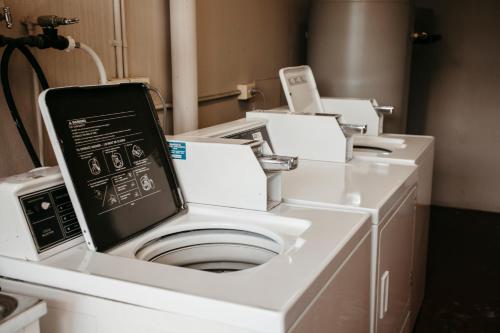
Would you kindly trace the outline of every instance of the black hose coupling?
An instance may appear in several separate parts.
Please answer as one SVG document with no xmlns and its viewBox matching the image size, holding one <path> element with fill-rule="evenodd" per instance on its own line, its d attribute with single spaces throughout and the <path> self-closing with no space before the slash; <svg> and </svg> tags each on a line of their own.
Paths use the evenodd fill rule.
<svg viewBox="0 0 500 333">
<path fill-rule="evenodd" d="M 69 40 L 65 37 L 57 34 L 57 29 L 52 29 L 48 31 L 44 30 L 43 33 L 35 36 L 27 36 L 18 38 L 13 40 L 12 42 L 21 45 L 26 45 L 31 47 L 35 47 L 40 49 L 55 48 L 53 49 L 63 50 L 67 48 L 70 44 Z"/>
<path fill-rule="evenodd" d="M 36 18 L 36 20 L 30 19 L 24 23 L 29 27 L 40 26 L 42 29 L 42 34 L 25 36 L 11 41 L 7 41 L 7 43 L 13 42 L 19 45 L 25 45 L 42 49 L 55 48 L 53 49 L 64 50 L 70 48 L 74 41 L 70 41 L 71 38 L 69 38 L 59 35 L 57 27 L 63 25 L 75 24 L 79 22 L 79 19 L 75 18 L 67 18 L 54 15 L 44 15 Z M 0 46 L 4 42 L 0 39 Z"/>
</svg>

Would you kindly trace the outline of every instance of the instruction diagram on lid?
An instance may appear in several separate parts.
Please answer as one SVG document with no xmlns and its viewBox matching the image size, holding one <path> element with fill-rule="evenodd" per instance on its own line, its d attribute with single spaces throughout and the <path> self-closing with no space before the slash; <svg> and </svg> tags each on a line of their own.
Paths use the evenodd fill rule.
<svg viewBox="0 0 500 333">
<path fill-rule="evenodd" d="M 94 157 L 93 157 L 88 160 L 88 163 L 90 172 L 94 175 L 99 175 L 101 172 L 101 168 L 98 160 Z"/>
<path fill-rule="evenodd" d="M 132 155 L 135 159 L 140 159 L 144 157 L 144 152 L 140 147 L 139 145 L 134 144 L 132 147 L 131 151 Z"/>
<path fill-rule="evenodd" d="M 149 191 L 153 189 L 154 189 L 154 181 L 146 174 L 142 176 L 141 175 L 140 181 L 142 188 L 145 191 Z"/>
<path fill-rule="evenodd" d="M 145 139 L 145 135 L 140 129 L 136 129 L 136 111 L 125 111 L 69 120 L 68 127 L 75 144 L 75 149 L 79 159 L 84 164 L 87 171 L 86 184 L 90 199 L 99 215 L 126 205 L 132 205 L 137 201 L 160 192 L 157 183 L 161 176 L 158 172 L 158 155 L 152 152 L 151 146 Z"/>
<path fill-rule="evenodd" d="M 111 159 L 115 168 L 118 169 L 123 168 L 124 166 L 123 158 L 122 158 L 120 153 L 119 153 L 116 152 L 111 154 Z"/>
</svg>

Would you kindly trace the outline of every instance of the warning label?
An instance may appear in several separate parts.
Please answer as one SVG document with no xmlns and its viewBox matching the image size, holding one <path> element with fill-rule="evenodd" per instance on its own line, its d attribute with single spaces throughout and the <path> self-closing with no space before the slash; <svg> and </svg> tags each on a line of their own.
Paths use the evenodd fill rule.
<svg viewBox="0 0 500 333">
<path fill-rule="evenodd" d="M 169 144 L 169 148 L 170 154 L 172 159 L 175 159 L 186 160 L 186 143 L 184 142 L 170 141 L 167 143 Z"/>
</svg>

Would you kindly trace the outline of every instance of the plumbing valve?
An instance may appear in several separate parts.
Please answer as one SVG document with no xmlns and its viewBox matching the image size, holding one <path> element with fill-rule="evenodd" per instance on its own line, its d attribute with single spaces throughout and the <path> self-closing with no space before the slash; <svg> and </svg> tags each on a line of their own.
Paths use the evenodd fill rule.
<svg viewBox="0 0 500 333">
<path fill-rule="evenodd" d="M 22 22 L 26 27 L 28 31 L 35 32 L 35 26 L 41 26 L 43 34 L 31 35 L 17 39 L 17 43 L 23 43 L 32 47 L 36 47 L 40 49 L 53 48 L 61 50 L 71 49 L 75 47 L 75 43 L 73 39 L 59 35 L 57 27 L 61 25 L 67 25 L 79 23 L 79 18 L 67 18 L 54 15 L 44 15 L 36 18 L 28 17 Z"/>
<path fill-rule="evenodd" d="M 37 17 L 37 25 L 41 26 L 43 28 L 55 28 L 61 25 L 67 25 L 79 23 L 79 19 L 77 18 L 69 18 L 61 17 L 54 15 L 43 15 L 45 16 L 41 16 Z"/>
<path fill-rule="evenodd" d="M 0 21 L 1 21 L 5 20 L 6 26 L 8 29 L 12 29 L 13 25 L 13 20 L 11 11 L 10 7 L 6 6 L 2 8 L 1 7 L 0 17 Z"/>
</svg>

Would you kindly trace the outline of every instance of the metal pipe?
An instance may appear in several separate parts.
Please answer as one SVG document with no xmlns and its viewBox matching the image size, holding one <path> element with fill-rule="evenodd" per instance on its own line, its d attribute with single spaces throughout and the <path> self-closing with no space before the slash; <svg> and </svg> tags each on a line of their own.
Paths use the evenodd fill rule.
<svg viewBox="0 0 500 333">
<path fill-rule="evenodd" d="M 226 98 L 239 96 L 242 93 L 238 90 L 234 90 L 230 91 L 214 94 L 202 96 L 199 97 L 198 100 L 199 103 L 212 101 Z"/>
<path fill-rule="evenodd" d="M 198 89 L 197 66 L 197 45 L 196 22 L 196 0 L 170 0 L 171 43 L 172 77 L 172 88 L 174 111 L 174 134 L 193 130 L 198 128 Z"/>
<path fill-rule="evenodd" d="M 123 51 L 122 44 L 123 46 L 122 35 L 122 25 L 120 4 L 120 0 L 113 0 L 113 17 L 114 37 L 114 41 L 116 64 L 116 78 L 124 78 L 123 67 Z"/>
<path fill-rule="evenodd" d="M 34 95 L 34 103 L 36 115 L 37 134 L 38 144 L 38 152 L 41 163 L 43 167 L 45 165 L 44 142 L 44 126 L 42 117 L 38 102 L 38 97 L 40 93 L 40 88 L 38 78 L 34 71 L 32 75 L 32 80 Z"/>
<path fill-rule="evenodd" d="M 123 67 L 123 71 L 124 77 L 129 77 L 128 51 L 127 31 L 126 26 L 126 13 L 124 0 L 121 0 L 120 4 L 121 14 L 120 16 L 121 20 L 121 37 L 122 47 Z"/>
<path fill-rule="evenodd" d="M 238 90 L 234 90 L 230 91 L 214 94 L 202 96 L 201 95 L 198 99 L 198 103 L 201 103 L 213 101 L 237 96 L 241 94 L 242 93 Z M 167 109 L 172 109 L 174 104 L 170 101 L 165 103 Z M 156 109 L 161 109 L 163 108 L 163 104 L 161 105 L 155 105 Z"/>
</svg>

